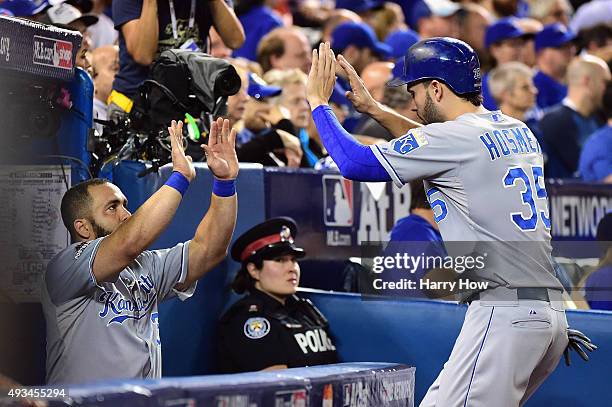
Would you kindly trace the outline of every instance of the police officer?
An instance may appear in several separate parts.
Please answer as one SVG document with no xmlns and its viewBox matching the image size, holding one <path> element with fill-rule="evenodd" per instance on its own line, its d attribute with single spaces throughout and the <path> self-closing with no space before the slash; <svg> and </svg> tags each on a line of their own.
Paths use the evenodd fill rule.
<svg viewBox="0 0 612 407">
<path fill-rule="evenodd" d="M 334 363 L 338 361 L 336 349 L 329 333 L 327 320 L 309 300 L 300 298 L 295 295 L 299 282 L 300 270 L 297 260 L 305 255 L 304 250 L 296 246 L 293 239 L 297 233 L 297 226 L 291 218 L 280 217 L 271 219 L 253 227 L 238 238 L 231 249 L 231 258 L 243 264 L 232 284 L 233 290 L 240 294 L 248 291 L 247 296 L 235 303 L 222 317 L 220 331 L 219 360 L 221 370 L 226 373 L 298 367 Z"/>
</svg>

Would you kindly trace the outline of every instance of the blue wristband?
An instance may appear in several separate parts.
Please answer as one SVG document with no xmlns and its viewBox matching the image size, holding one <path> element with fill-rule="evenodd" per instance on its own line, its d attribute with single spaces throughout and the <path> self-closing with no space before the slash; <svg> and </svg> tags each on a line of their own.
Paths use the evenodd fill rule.
<svg viewBox="0 0 612 407">
<path fill-rule="evenodd" d="M 190 182 L 184 175 L 178 172 L 174 171 L 170 176 L 166 182 L 165 185 L 175 189 L 183 196 L 187 190 L 189 186 Z"/>
<path fill-rule="evenodd" d="M 216 195 L 220 197 L 228 197 L 233 196 L 236 192 L 236 184 L 235 180 L 220 180 L 215 177 L 213 184 L 213 188 L 212 192 Z"/>
</svg>

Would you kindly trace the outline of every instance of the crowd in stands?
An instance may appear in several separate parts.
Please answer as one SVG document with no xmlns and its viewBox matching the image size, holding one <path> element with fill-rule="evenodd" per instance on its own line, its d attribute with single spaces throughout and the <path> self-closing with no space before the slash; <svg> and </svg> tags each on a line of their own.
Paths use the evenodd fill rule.
<svg viewBox="0 0 612 407">
<path fill-rule="evenodd" d="M 333 50 L 352 64 L 375 99 L 414 120 L 420 120 L 411 109 L 410 95 L 403 89 L 385 86 L 389 80 L 402 74 L 405 51 L 417 41 L 436 36 L 461 38 L 476 50 L 481 60 L 484 106 L 490 110 L 498 109 L 525 122 L 537 138 L 545 156 L 547 178 L 581 178 L 587 181 L 612 182 L 612 159 L 608 93 L 612 55 L 612 0 L 393 0 L 217 0 L 204 3 L 179 0 L 5 0 L 0 3 L 0 14 L 28 18 L 80 31 L 84 39 L 75 64 L 89 71 L 95 84 L 94 112 L 96 118 L 105 119 L 117 112 L 129 111 L 138 85 L 147 77 L 150 65 L 164 49 L 185 48 L 204 51 L 232 62 L 244 83 L 238 94 L 229 98 L 227 116 L 238 130 L 239 160 L 275 166 L 322 168 L 333 164 L 326 156 L 313 122 L 305 95 L 305 83 L 311 60 L 311 50 L 322 41 L 329 41 Z M 393 137 L 374 120 L 358 113 L 346 97 L 351 86 L 339 71 L 331 105 L 346 129 L 367 145 Z"/>
</svg>

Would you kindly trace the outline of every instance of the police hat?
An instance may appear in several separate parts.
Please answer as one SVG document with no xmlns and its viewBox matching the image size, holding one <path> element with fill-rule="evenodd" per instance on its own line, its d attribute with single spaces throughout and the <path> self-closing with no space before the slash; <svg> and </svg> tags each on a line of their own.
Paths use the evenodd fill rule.
<svg viewBox="0 0 612 407">
<path fill-rule="evenodd" d="M 270 219 L 253 227 L 244 233 L 236 240 L 231 249 L 231 255 L 234 260 L 238 262 L 244 263 L 255 255 L 260 256 L 265 259 L 271 259 L 284 254 L 292 254 L 298 258 L 304 257 L 305 253 L 304 249 L 295 246 L 293 238 L 297 235 L 297 226 L 293 219 L 286 217 L 279 217 Z"/>
</svg>

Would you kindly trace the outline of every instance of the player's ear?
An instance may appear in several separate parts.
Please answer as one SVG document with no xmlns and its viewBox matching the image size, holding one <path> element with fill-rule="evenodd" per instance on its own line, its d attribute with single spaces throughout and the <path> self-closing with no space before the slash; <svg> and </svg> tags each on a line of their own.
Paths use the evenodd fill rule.
<svg viewBox="0 0 612 407">
<path fill-rule="evenodd" d="M 435 100 L 438 102 L 440 102 L 442 98 L 444 90 L 441 82 L 437 81 L 438 80 L 433 80 L 431 83 L 432 92 Z"/>
<path fill-rule="evenodd" d="M 87 219 L 83 218 L 79 218 L 74 220 L 73 225 L 74 229 L 79 237 L 86 240 L 93 239 L 95 238 L 93 228 L 91 224 Z"/>
</svg>

